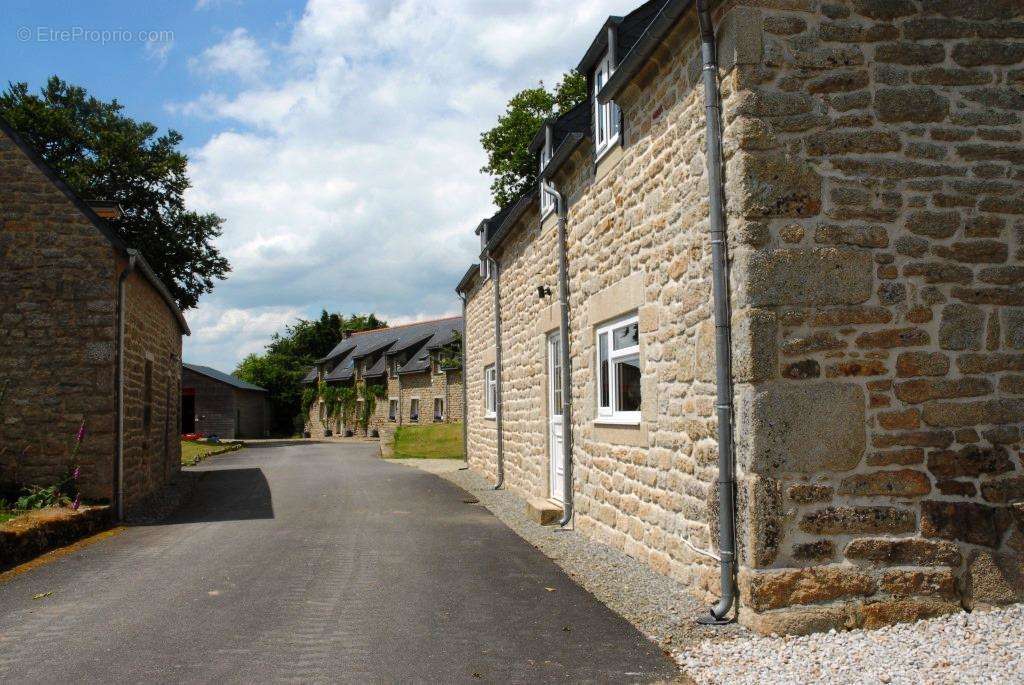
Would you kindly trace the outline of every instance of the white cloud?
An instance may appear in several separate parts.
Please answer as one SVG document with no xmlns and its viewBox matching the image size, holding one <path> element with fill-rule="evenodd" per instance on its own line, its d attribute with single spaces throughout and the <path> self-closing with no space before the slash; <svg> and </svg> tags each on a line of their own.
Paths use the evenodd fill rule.
<svg viewBox="0 0 1024 685">
<path fill-rule="evenodd" d="M 236 76 L 247 81 L 254 81 L 269 67 L 270 61 L 264 50 L 244 28 L 236 28 L 224 37 L 222 41 L 204 50 L 200 55 L 189 60 L 189 67 L 194 71 L 212 75 L 223 74 Z"/>
<path fill-rule="evenodd" d="M 173 105 L 174 112 L 218 121 L 222 130 L 190 155 L 190 205 L 228 219 L 220 245 L 235 267 L 232 276 L 203 301 L 192 319 L 213 326 L 214 334 L 198 333 L 187 345 L 187 356 L 231 369 L 243 351 L 258 350 L 270 335 L 258 321 L 283 325 L 291 315 L 316 316 L 322 308 L 348 313 L 373 311 L 397 323 L 459 312 L 460 305 L 452 289 L 479 250 L 472 228 L 492 211 L 487 178 L 478 173 L 485 160 L 478 134 L 493 124 L 511 94 L 542 79 L 551 84 L 577 63 L 608 15 L 629 12 L 640 0 L 594 0 L 584 3 L 537 0 L 311 0 L 278 48 L 269 51 L 240 29 L 199 57 L 196 65 L 209 65 L 211 51 L 242 39 L 268 62 L 241 92 L 210 90 L 190 102 Z"/>
</svg>

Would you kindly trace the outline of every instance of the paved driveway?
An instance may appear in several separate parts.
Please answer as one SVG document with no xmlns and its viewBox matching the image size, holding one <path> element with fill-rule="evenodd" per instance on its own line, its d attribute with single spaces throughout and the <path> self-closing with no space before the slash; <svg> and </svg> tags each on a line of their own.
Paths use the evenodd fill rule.
<svg viewBox="0 0 1024 685">
<path fill-rule="evenodd" d="M 322 682 L 639 681 L 673 677 L 675 671 L 656 646 L 568 579 L 559 569 L 480 506 L 462 502 L 467 494 L 448 482 L 422 471 L 377 460 L 374 445 L 306 445 L 249 450 L 211 459 L 201 471 L 196 497 L 174 519 L 158 526 L 137 527 L 0 584 L 0 681 Z M 35 601 L 34 593 L 54 593 Z"/>
</svg>

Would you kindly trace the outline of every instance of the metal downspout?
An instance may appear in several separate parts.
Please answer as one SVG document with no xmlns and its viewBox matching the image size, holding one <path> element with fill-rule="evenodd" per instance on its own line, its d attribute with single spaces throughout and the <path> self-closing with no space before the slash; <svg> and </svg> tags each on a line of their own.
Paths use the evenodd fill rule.
<svg viewBox="0 0 1024 685">
<path fill-rule="evenodd" d="M 124 520 L 125 509 L 124 502 L 124 387 L 125 372 L 124 353 L 125 343 L 125 284 L 128 277 L 136 269 L 136 253 L 130 250 L 127 266 L 119 276 L 117 294 L 118 299 L 117 320 L 117 434 L 115 466 L 115 487 L 116 509 L 118 520 Z"/>
<path fill-rule="evenodd" d="M 462 396 L 463 428 L 462 432 L 465 468 L 469 469 L 468 444 L 468 418 L 469 414 L 468 409 L 467 350 L 466 352 L 467 342 L 466 329 L 467 305 L 468 293 L 457 292 L 462 302 L 463 330 L 463 334 L 461 339 L 462 387 Z"/>
<path fill-rule="evenodd" d="M 557 228 L 560 317 L 559 321 L 562 410 L 562 453 L 564 477 L 563 482 L 563 515 L 559 522 L 559 526 L 564 527 L 571 522 L 574 510 L 573 503 L 574 490 L 573 485 L 571 396 L 571 361 L 569 355 L 569 318 L 566 227 L 567 211 L 563 195 L 556 189 L 553 183 L 541 180 L 542 191 L 551 196 L 555 202 L 558 215 L 558 223 Z"/>
<path fill-rule="evenodd" d="M 500 290 L 500 269 L 498 261 L 490 257 L 491 273 L 493 282 L 494 304 L 495 350 L 495 406 L 497 473 L 497 482 L 493 490 L 499 490 L 503 485 L 505 477 L 503 451 L 503 414 L 502 389 L 502 348 L 501 325 Z"/>
<path fill-rule="evenodd" d="M 727 617 L 736 596 L 735 508 L 735 468 L 733 450 L 733 386 L 731 368 L 731 322 L 729 296 L 727 241 L 723 197 L 720 93 L 714 29 L 707 0 L 698 0 L 697 7 L 700 30 L 706 112 L 706 156 L 709 190 L 709 235 L 712 252 L 712 265 L 716 355 L 717 434 L 719 457 L 719 534 L 721 599 L 708 613 L 696 619 L 699 624 L 719 625 L 731 622 Z"/>
</svg>

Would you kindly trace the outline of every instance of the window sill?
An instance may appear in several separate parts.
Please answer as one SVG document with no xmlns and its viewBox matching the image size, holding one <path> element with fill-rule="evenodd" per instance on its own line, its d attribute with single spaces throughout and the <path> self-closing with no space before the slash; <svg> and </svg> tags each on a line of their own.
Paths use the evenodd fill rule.
<svg viewBox="0 0 1024 685">
<path fill-rule="evenodd" d="M 638 427 L 642 424 L 642 419 L 635 419 L 608 417 L 601 417 L 594 420 L 594 424 L 599 426 L 604 425 L 622 427 Z"/>
<path fill-rule="evenodd" d="M 496 413 L 489 413 L 484 415 L 484 419 L 489 420 L 496 420 Z"/>
</svg>

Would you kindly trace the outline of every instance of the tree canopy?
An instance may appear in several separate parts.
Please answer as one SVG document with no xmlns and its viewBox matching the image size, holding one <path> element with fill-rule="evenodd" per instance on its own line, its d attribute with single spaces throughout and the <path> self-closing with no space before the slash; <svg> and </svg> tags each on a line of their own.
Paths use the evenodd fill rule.
<svg viewBox="0 0 1024 685">
<path fill-rule="evenodd" d="M 530 153 L 529 146 L 546 119 L 563 114 L 587 98 L 587 82 L 583 76 L 574 71 L 568 71 L 551 92 L 541 82 L 537 87 L 524 89 L 511 98 L 503 115 L 499 116 L 497 125 L 481 134 L 481 143 L 487 154 L 488 162 L 480 171 L 492 176 L 491 192 L 494 201 L 501 209 L 514 201 L 537 181 L 538 171 L 535 157 Z"/>
<path fill-rule="evenodd" d="M 224 279 L 231 268 L 212 241 L 221 235 L 222 218 L 212 213 L 202 214 L 185 208 L 184 193 L 190 185 L 186 172 L 188 157 L 178 150 L 183 137 L 173 129 L 159 136 L 157 127 L 148 122 L 138 122 L 123 114 L 123 106 L 115 99 L 107 103 L 89 95 L 85 89 L 52 76 L 38 95 L 30 93 L 27 83 L 10 83 L 0 95 L 0 114 L 83 199 L 117 202 L 125 212 L 123 218 L 109 223 L 128 245 L 140 251 L 183 309 L 195 307 L 201 295 L 212 291 L 215 279 Z"/>
<path fill-rule="evenodd" d="M 296 418 L 302 415 L 303 387 L 301 382 L 315 362 L 329 354 L 346 333 L 387 327 L 386 323 L 373 314 L 346 316 L 324 310 L 318 319 L 310 320 L 300 319 L 293 325 L 286 327 L 285 334 L 274 334 L 264 354 L 251 354 L 244 358 L 233 373 L 240 378 L 268 390 L 271 415 L 271 429 L 274 434 L 289 435 L 296 429 Z"/>
</svg>

